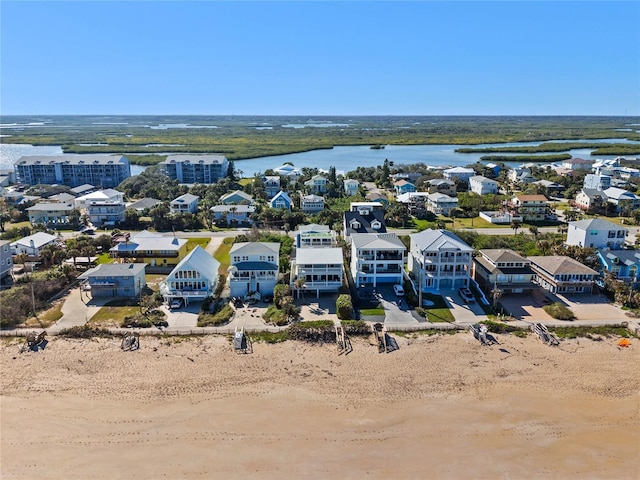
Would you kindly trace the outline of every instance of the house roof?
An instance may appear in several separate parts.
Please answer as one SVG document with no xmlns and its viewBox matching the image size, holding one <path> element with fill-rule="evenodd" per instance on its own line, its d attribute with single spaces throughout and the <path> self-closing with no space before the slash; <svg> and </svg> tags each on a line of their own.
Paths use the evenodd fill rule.
<svg viewBox="0 0 640 480">
<path fill-rule="evenodd" d="M 428 194 L 428 197 L 429 201 L 437 203 L 440 202 L 458 203 L 459 201 L 457 197 L 452 197 L 443 193 L 438 192 L 434 192 L 436 193 Z"/>
<path fill-rule="evenodd" d="M 618 200 L 622 198 L 636 199 L 640 198 L 636 195 L 626 190 L 619 188 L 615 187 L 611 187 L 605 190 L 604 189 L 604 194 L 609 198 L 617 199 Z"/>
<path fill-rule="evenodd" d="M 371 192 L 366 195 L 367 199 L 372 201 L 373 204 L 373 202 L 380 203 L 376 201 L 379 200 L 386 201 L 388 204 L 388 200 L 387 196 L 382 194 L 378 192 Z"/>
<path fill-rule="evenodd" d="M 234 268 L 240 271 L 259 271 L 257 270 L 274 271 L 279 269 L 277 264 L 261 261 L 248 261 L 246 262 L 241 262 L 231 265 L 230 269 Z"/>
<path fill-rule="evenodd" d="M 38 232 L 34 234 L 15 241 L 10 244 L 12 246 L 22 246 L 31 247 L 32 240 L 35 248 L 39 248 L 52 242 L 58 238 L 56 236 L 43 232 Z"/>
<path fill-rule="evenodd" d="M 22 156 L 14 165 L 23 165 L 46 164 L 50 165 L 57 164 L 70 164 L 79 165 L 123 163 L 129 163 L 128 159 L 122 155 L 104 155 L 92 154 L 93 155 L 84 154 L 78 155 L 71 154 L 67 155 L 35 156 Z"/>
<path fill-rule="evenodd" d="M 570 274 L 583 274 L 596 275 L 599 273 L 590 268 L 567 256 L 533 256 L 528 257 L 531 262 L 532 266 L 537 267 L 553 275 Z"/>
<path fill-rule="evenodd" d="M 395 182 L 394 181 L 394 186 L 399 187 L 401 187 L 409 185 L 414 187 L 416 186 L 412 183 L 406 180 L 402 179 Z"/>
<path fill-rule="evenodd" d="M 172 204 L 175 203 L 185 203 L 190 204 L 195 201 L 199 200 L 199 196 L 194 195 L 187 193 L 178 197 L 171 202 Z"/>
<path fill-rule="evenodd" d="M 475 172 L 472 168 L 460 167 L 455 167 L 444 170 L 445 173 L 450 174 L 454 174 L 459 173 L 468 174 L 475 173 Z"/>
<path fill-rule="evenodd" d="M 445 230 L 438 230 L 428 229 L 419 233 L 410 235 L 412 247 L 415 244 L 420 251 L 428 250 L 430 251 L 444 249 L 449 249 L 467 251 L 472 251 L 474 250 L 453 233 Z"/>
<path fill-rule="evenodd" d="M 181 270 L 194 270 L 199 272 L 204 277 L 208 279 L 213 280 L 217 278 L 220 263 L 207 252 L 201 246 L 197 245 L 185 258 L 178 263 L 168 276 L 168 278 L 175 278 L 175 273 Z"/>
<path fill-rule="evenodd" d="M 353 243 L 357 249 L 365 247 L 373 249 L 380 249 L 387 248 L 400 249 L 398 248 L 407 249 L 395 233 L 353 233 L 351 235 Z"/>
<path fill-rule="evenodd" d="M 489 261 L 483 257 L 474 257 L 473 261 L 475 262 L 476 268 L 480 267 L 486 271 L 492 274 L 527 274 L 532 275 L 533 271 L 528 263 L 523 267 L 499 267 Z"/>
<path fill-rule="evenodd" d="M 239 200 L 241 201 L 245 200 L 251 202 L 253 202 L 253 197 L 245 192 L 244 192 L 240 190 L 236 190 L 234 191 L 226 194 L 220 197 L 220 202 L 224 203 L 226 200 L 230 199 L 235 196 L 239 196 L 244 200 Z"/>
<path fill-rule="evenodd" d="M 476 182 L 485 183 L 492 183 L 496 184 L 499 182 L 496 182 L 496 181 L 480 175 L 475 175 L 469 178 L 472 180 Z"/>
<path fill-rule="evenodd" d="M 74 188 L 70 188 L 70 192 L 79 195 L 90 190 L 94 190 L 98 187 L 96 187 L 90 184 L 84 184 Z"/>
<path fill-rule="evenodd" d="M 345 233 L 349 234 L 356 233 L 386 233 L 386 227 L 384 219 L 384 212 L 380 210 L 373 210 L 367 215 L 363 215 L 356 211 L 344 212 L 344 219 L 346 227 Z M 378 221 L 382 226 L 378 229 L 374 229 L 371 225 L 374 221 Z M 354 228 L 350 225 L 354 219 L 360 224 L 360 228 Z"/>
<path fill-rule="evenodd" d="M 237 254 L 245 255 L 274 254 L 279 257 L 280 243 L 276 242 L 242 242 L 233 244 L 230 250 L 230 255 Z"/>
<path fill-rule="evenodd" d="M 548 200 L 546 196 L 544 195 L 539 194 L 537 195 L 515 195 L 515 199 L 516 198 L 520 201 L 532 201 L 547 202 Z"/>
<path fill-rule="evenodd" d="M 597 218 L 592 218 L 594 219 L 589 219 L 569 222 L 568 225 L 584 230 L 624 230 L 624 227 L 608 221 Z"/>
<path fill-rule="evenodd" d="M 168 155 L 165 161 L 160 163 L 163 164 L 176 163 L 187 162 L 191 163 L 214 164 L 222 164 L 227 161 L 226 157 L 222 155 L 196 155 L 181 154 L 177 155 Z"/>
<path fill-rule="evenodd" d="M 66 203 L 71 202 L 75 200 L 75 196 L 72 195 L 68 193 L 63 192 L 58 194 L 50 196 L 48 200 L 53 202 Z"/>
<path fill-rule="evenodd" d="M 232 210 L 236 213 L 251 213 L 255 212 L 256 208 L 254 205 L 247 205 L 241 204 L 239 205 L 217 205 L 210 208 L 210 211 L 215 212 L 231 212 Z"/>
<path fill-rule="evenodd" d="M 342 249 L 338 247 L 336 248 L 300 248 L 296 249 L 295 257 L 295 261 L 298 266 L 305 264 L 321 265 L 324 264 L 337 264 L 342 265 L 343 261 Z"/>
<path fill-rule="evenodd" d="M 302 195 L 300 196 L 301 200 L 301 202 L 324 202 L 324 197 L 312 194 L 311 194 L 307 195 Z"/>
<path fill-rule="evenodd" d="M 604 199 L 606 196 L 602 191 L 595 189 L 587 189 L 583 188 L 582 187 L 581 192 L 582 193 L 592 200 L 599 197 Z"/>
<path fill-rule="evenodd" d="M 121 196 L 125 195 L 123 193 L 113 189 L 103 189 L 105 190 L 100 190 L 89 193 L 78 198 L 77 200 L 86 202 L 93 201 L 109 200 L 115 197 Z"/>
<path fill-rule="evenodd" d="M 166 236 L 144 230 L 132 237 L 127 241 L 119 244 L 111 248 L 110 251 L 117 252 L 152 251 L 169 251 L 173 252 L 178 251 L 181 247 L 187 243 L 187 239 L 182 239 L 171 236 Z"/>
<path fill-rule="evenodd" d="M 146 269 L 147 263 L 112 263 L 110 264 L 101 264 L 93 268 L 88 270 L 79 276 L 80 279 L 88 279 L 92 277 L 96 277 L 119 276 L 117 277 L 135 276 Z"/>
<path fill-rule="evenodd" d="M 528 260 L 520 255 L 514 251 L 509 249 L 483 249 L 479 251 L 483 256 L 489 259 L 492 263 L 511 262 L 528 262 Z"/>
<path fill-rule="evenodd" d="M 434 186 L 443 185 L 454 186 L 455 184 L 456 183 L 451 180 L 447 179 L 433 179 L 428 181 L 429 185 Z"/>
<path fill-rule="evenodd" d="M 42 202 L 44 203 L 39 203 L 33 206 L 26 209 L 28 211 L 70 211 L 75 208 L 73 204 L 55 203 L 50 203 Z"/>
<path fill-rule="evenodd" d="M 409 192 L 398 195 L 396 200 L 400 203 L 410 203 L 412 198 L 416 198 L 421 197 L 427 198 L 430 194 L 427 192 Z"/>
<path fill-rule="evenodd" d="M 640 264 L 640 251 L 634 250 L 618 250 L 598 249 L 597 252 L 601 261 L 605 263 L 609 267 L 622 264 L 628 266 Z"/>
<path fill-rule="evenodd" d="M 346 185 L 348 184 L 353 185 L 359 185 L 359 181 L 354 179 L 345 179 L 343 183 Z"/>
<path fill-rule="evenodd" d="M 279 191 L 270 201 L 270 205 L 274 205 L 276 201 L 281 199 L 286 201 L 289 205 L 293 202 L 292 201 L 288 194 L 284 191 Z"/>
<path fill-rule="evenodd" d="M 308 232 L 330 232 L 330 229 L 328 225 L 312 224 L 309 224 L 305 225 L 299 225 L 297 230 L 301 233 Z"/>
<path fill-rule="evenodd" d="M 153 207 L 162 202 L 160 200 L 148 197 L 146 197 L 129 204 L 128 208 L 139 210 L 143 210 Z"/>
</svg>

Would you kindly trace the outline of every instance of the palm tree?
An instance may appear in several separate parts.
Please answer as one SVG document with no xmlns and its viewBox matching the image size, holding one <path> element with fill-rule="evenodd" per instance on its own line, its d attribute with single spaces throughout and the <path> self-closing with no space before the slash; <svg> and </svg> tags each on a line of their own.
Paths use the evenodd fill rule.
<svg viewBox="0 0 640 480">
<path fill-rule="evenodd" d="M 302 296 L 304 300 L 304 290 L 306 286 L 306 280 L 304 276 L 296 279 L 294 286 L 297 291 L 300 296 L 300 292 L 302 292 Z"/>
<path fill-rule="evenodd" d="M 538 234 L 539 236 L 539 231 L 538 227 L 532 225 L 532 226 L 529 227 L 529 231 L 537 240 Z"/>
<path fill-rule="evenodd" d="M 517 234 L 518 229 L 520 229 L 522 224 L 521 221 L 517 220 L 512 220 L 510 225 L 511 227 L 514 231 L 514 235 Z"/>
</svg>

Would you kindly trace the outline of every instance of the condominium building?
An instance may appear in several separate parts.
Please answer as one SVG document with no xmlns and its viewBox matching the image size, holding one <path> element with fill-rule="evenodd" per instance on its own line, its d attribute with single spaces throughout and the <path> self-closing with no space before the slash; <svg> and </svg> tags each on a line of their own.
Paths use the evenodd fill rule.
<svg viewBox="0 0 640 480">
<path fill-rule="evenodd" d="M 228 172 L 229 163 L 226 157 L 222 155 L 168 155 L 166 160 L 160 163 L 160 170 L 172 180 L 177 179 L 180 183 L 191 184 L 199 183 L 202 184 L 212 184 L 227 176 Z"/>
<path fill-rule="evenodd" d="M 356 286 L 365 285 L 370 285 L 374 287 L 378 284 L 402 284 L 403 276 L 403 268 L 406 248 L 396 233 L 351 233 L 351 262 L 350 269 Z"/>
<path fill-rule="evenodd" d="M 76 187 L 85 184 L 99 185 L 105 188 L 112 188 L 117 186 L 123 181 L 131 176 L 129 159 L 121 155 L 62 155 L 58 156 L 29 156 L 21 157 L 15 164 L 16 177 L 18 182 L 31 185 L 40 184 L 61 184 L 72 187 Z"/>
</svg>

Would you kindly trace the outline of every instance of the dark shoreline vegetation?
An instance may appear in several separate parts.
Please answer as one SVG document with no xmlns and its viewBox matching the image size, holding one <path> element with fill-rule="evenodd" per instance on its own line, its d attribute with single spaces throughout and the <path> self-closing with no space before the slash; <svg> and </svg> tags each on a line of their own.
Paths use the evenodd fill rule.
<svg viewBox="0 0 640 480">
<path fill-rule="evenodd" d="M 481 156 L 479 160 L 491 162 L 554 162 L 566 160 L 572 158 L 572 154 L 552 154 L 550 155 L 489 155 Z"/>
<path fill-rule="evenodd" d="M 64 153 L 104 153 L 131 154 L 132 164 L 151 165 L 163 160 L 168 153 L 220 153 L 232 160 L 296 153 L 339 146 L 354 146 L 369 145 L 379 149 L 384 145 L 425 145 L 429 144 L 474 145 L 489 143 L 542 142 L 539 146 L 479 148 L 461 148 L 457 152 L 510 153 L 564 152 L 574 148 L 594 148 L 593 155 L 640 155 L 640 145 L 609 143 L 553 143 L 552 140 L 589 140 L 610 138 L 640 140 L 640 133 L 617 130 L 631 123 L 640 123 L 639 117 L 541 117 L 418 116 L 340 117 L 314 116 L 297 117 L 275 116 L 1 116 L 2 124 L 48 122 L 53 125 L 32 125 L 22 129 L 2 128 L 5 142 L 39 145 L 61 145 Z M 151 129 L 149 126 L 189 124 L 190 128 Z M 349 126 L 327 126 L 319 128 L 323 123 L 348 124 Z M 305 128 L 283 127 L 287 124 L 309 125 Z M 271 129 L 259 129 L 268 124 Z"/>
</svg>

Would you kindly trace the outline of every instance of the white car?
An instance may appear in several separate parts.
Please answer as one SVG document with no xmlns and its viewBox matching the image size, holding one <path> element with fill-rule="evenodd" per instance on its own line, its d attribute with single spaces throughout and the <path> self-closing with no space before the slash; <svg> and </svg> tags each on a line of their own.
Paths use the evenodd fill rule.
<svg viewBox="0 0 640 480">
<path fill-rule="evenodd" d="M 405 293 L 403 288 L 402 285 L 398 284 L 397 284 L 393 286 L 394 291 L 397 296 L 404 296 Z"/>
<path fill-rule="evenodd" d="M 172 300 L 169 307 L 171 308 L 169 309 L 178 309 L 181 307 L 182 303 L 180 300 Z"/>
</svg>

